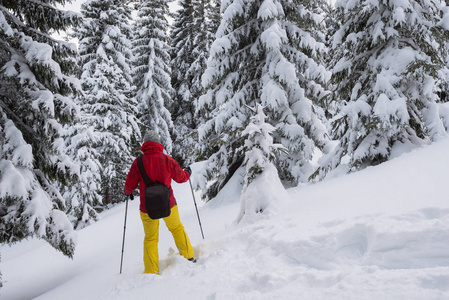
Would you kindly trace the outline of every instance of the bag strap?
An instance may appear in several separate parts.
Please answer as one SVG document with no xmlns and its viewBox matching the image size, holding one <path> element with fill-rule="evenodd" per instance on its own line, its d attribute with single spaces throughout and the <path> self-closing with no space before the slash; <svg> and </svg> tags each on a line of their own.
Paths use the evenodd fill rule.
<svg viewBox="0 0 449 300">
<path fill-rule="evenodd" d="M 137 164 L 140 172 L 142 176 L 146 186 L 154 185 L 154 183 L 155 182 L 151 181 L 146 172 L 143 165 L 142 155 L 139 155 L 137 159 Z"/>
</svg>

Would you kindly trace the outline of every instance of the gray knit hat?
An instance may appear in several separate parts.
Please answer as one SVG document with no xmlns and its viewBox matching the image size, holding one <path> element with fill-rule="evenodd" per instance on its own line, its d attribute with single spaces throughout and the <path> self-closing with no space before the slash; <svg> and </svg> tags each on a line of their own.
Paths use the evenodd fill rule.
<svg viewBox="0 0 449 300">
<path fill-rule="evenodd" d="M 159 134 L 157 132 L 150 130 L 149 130 L 145 133 L 143 142 L 153 141 L 154 142 L 161 143 L 161 140 Z"/>
</svg>

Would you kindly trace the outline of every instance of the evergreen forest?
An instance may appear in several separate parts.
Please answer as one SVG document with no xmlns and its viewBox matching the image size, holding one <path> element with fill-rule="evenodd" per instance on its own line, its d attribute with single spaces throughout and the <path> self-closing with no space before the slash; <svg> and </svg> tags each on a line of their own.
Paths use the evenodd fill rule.
<svg viewBox="0 0 449 300">
<path fill-rule="evenodd" d="M 86 0 L 79 14 L 61 9 L 69 0 L 0 0 L 0 243 L 11 244 L 30 237 L 42 238 L 69 258 L 73 256 L 76 243 L 74 232 L 97 221 L 101 212 L 127 199 L 122 191 L 129 167 L 138 154 L 146 130 L 155 130 L 161 137 L 166 153 L 175 158 L 183 168 L 201 160 L 205 165 L 195 176 L 194 188 L 200 189 L 204 201 L 212 201 L 235 174 L 243 174 L 242 190 L 250 192 L 251 183 L 266 170 L 274 171 L 285 188 L 322 180 L 338 169 L 350 173 L 388 161 L 399 151 L 432 143 L 446 137 L 449 129 L 449 8 L 443 0 L 338 0 L 332 4 L 322 0 L 179 0 L 177 12 L 169 12 L 168 0 Z M 64 33 L 77 40 L 77 44 L 55 38 L 55 33 Z M 262 202 L 256 209 L 263 212 L 264 206 Z"/>
</svg>

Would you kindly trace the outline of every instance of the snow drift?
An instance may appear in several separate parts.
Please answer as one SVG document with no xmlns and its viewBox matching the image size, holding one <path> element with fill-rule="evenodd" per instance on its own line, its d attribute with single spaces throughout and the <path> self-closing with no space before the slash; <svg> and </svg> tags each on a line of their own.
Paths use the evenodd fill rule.
<svg viewBox="0 0 449 300">
<path fill-rule="evenodd" d="M 139 299 L 346 299 L 439 299 L 449 299 L 449 190 L 447 186 L 449 163 L 449 138 L 437 143 L 400 156 L 387 163 L 355 173 L 327 180 L 323 182 L 287 190 L 289 199 L 277 203 L 277 214 L 254 214 L 242 224 L 234 223 L 240 209 L 239 178 L 233 178 L 217 199 L 207 203 L 198 203 L 206 240 L 202 240 L 189 186 L 185 184 L 174 186 L 182 219 L 199 259 L 197 264 L 190 263 L 176 253 L 174 243 L 165 226 L 161 226 L 159 247 L 162 275 L 143 275 L 142 248 L 143 232 L 139 217 L 137 201 L 130 202 L 128 218 L 123 275 L 118 275 L 123 228 L 124 204 L 103 213 L 100 221 L 78 232 L 78 246 L 73 260 L 68 260 L 44 242 L 37 240 L 24 241 L 11 247 L 1 246 L 4 286 L 0 291 L 2 299 Z M 202 166 L 194 165 L 194 171 Z"/>
</svg>

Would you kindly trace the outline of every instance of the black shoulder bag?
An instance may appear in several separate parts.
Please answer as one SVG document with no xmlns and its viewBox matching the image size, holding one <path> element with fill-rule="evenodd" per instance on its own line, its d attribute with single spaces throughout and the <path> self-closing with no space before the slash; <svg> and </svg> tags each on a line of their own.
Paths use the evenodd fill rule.
<svg viewBox="0 0 449 300">
<path fill-rule="evenodd" d="M 149 179 L 144 168 L 142 160 L 142 156 L 137 157 L 137 165 L 145 183 L 145 206 L 147 213 L 151 219 L 157 219 L 164 218 L 169 216 L 171 212 L 170 205 L 170 190 L 165 184 L 161 183 L 155 183 Z"/>
</svg>

